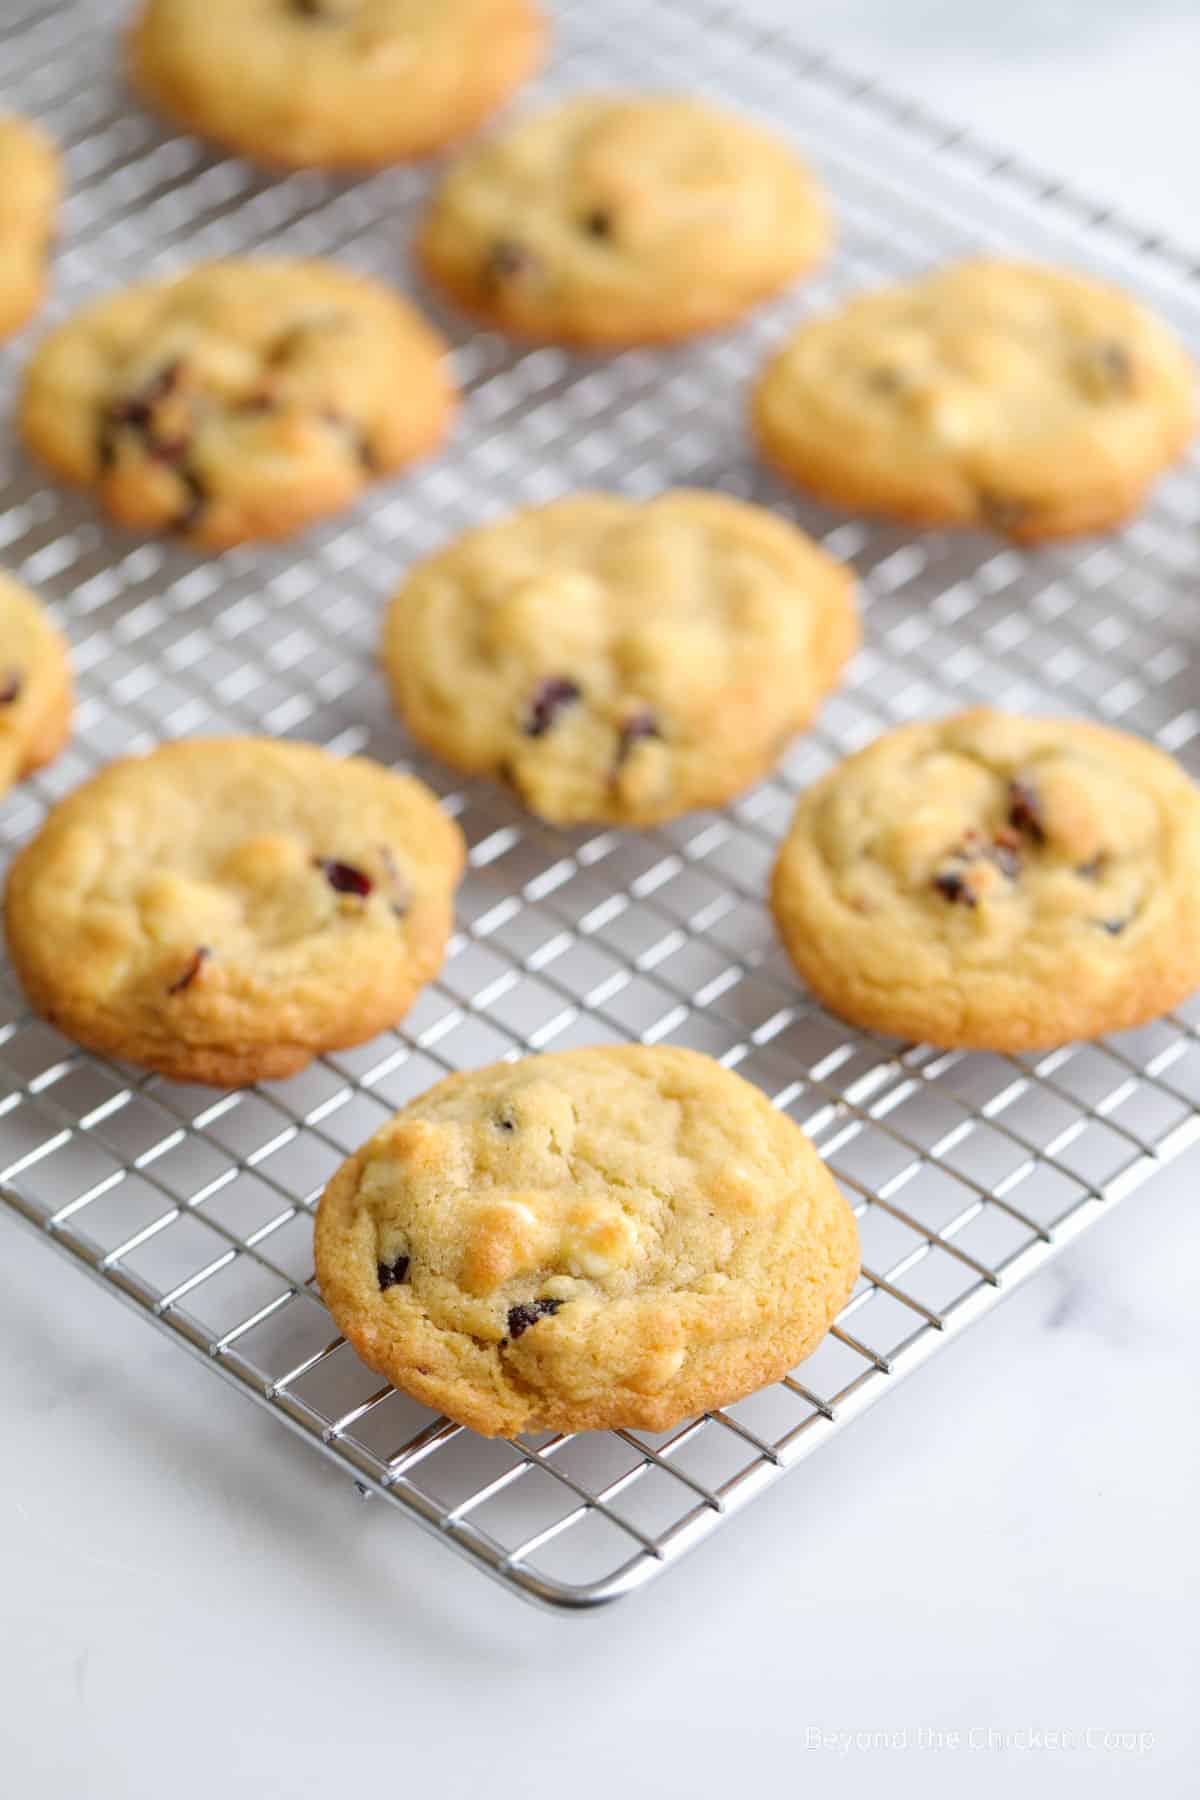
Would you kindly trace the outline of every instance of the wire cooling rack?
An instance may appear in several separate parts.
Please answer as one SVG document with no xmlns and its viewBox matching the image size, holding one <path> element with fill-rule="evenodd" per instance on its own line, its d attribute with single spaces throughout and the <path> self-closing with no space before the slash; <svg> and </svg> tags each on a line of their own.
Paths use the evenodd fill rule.
<svg viewBox="0 0 1200 1800">
<path fill-rule="evenodd" d="M 6 853 L 29 837 L 48 805 L 117 753 L 200 731 L 292 734 L 418 769 L 465 828 L 472 854 L 449 961 L 403 1028 L 287 1082 L 231 1094 L 181 1087 L 82 1053 L 26 1011 L 10 974 L 0 975 L 0 1180 L 13 1213 L 292 1427 L 358 1482 L 525 1595 L 563 1606 L 592 1605 L 637 1588 L 823 1441 L 1200 1132 L 1200 1008 L 1123 1037 L 1026 1058 L 938 1053 L 856 1032 L 812 1004 L 787 968 L 762 903 L 764 880 L 797 788 L 889 725 L 970 701 L 1088 713 L 1140 732 L 1200 768 L 1194 567 L 1200 487 L 1194 467 L 1164 481 L 1150 510 L 1118 538 L 1029 554 L 980 536 L 913 535 L 806 506 L 751 464 L 740 424 L 747 377 L 790 320 L 856 287 L 980 247 L 1040 254 L 1102 272 L 1139 290 L 1195 342 L 1200 338 L 1200 268 L 1152 238 L 796 45 L 704 0 L 562 0 L 545 92 L 605 83 L 705 90 L 775 120 L 818 164 L 836 199 L 841 248 L 827 272 L 735 333 L 689 349 L 595 360 L 515 347 L 442 316 L 469 404 L 450 452 L 287 551 L 245 550 L 212 561 L 120 535 L 1 447 L 0 560 L 46 596 L 73 636 L 82 697 L 74 742 L 54 766 L 4 801 L 0 830 Z M 857 1208 L 865 1274 L 828 1341 L 791 1379 L 666 1435 L 621 1432 L 484 1442 L 380 1385 L 337 1336 L 312 1284 L 311 1211 L 328 1174 L 394 1110 L 446 1071 L 523 1052 L 627 1037 L 699 1047 L 756 1081 L 811 1134 Z M 587 484 L 642 494 L 677 483 L 707 484 L 775 506 L 857 565 L 864 587 L 866 642 L 845 687 L 767 781 L 730 808 L 645 834 L 549 831 L 485 783 L 461 783 L 406 744 L 371 666 L 382 604 L 408 563 L 471 522 Z M 119 86 L 113 0 L 11 1 L 0 24 L 0 102 L 43 117 L 66 147 L 70 180 L 51 316 L 99 290 L 201 257 L 259 247 L 336 257 L 407 282 L 405 246 L 429 171 L 399 169 L 351 184 L 307 173 L 272 179 L 160 128 Z M 6 398 L 33 332 L 2 354 Z"/>
</svg>

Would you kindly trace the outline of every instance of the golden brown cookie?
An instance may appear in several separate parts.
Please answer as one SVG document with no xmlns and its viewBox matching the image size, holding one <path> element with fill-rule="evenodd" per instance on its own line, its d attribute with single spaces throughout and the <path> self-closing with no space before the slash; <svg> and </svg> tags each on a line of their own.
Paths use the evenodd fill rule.
<svg viewBox="0 0 1200 1800">
<path fill-rule="evenodd" d="M 776 867 L 771 900 L 782 937 L 800 973 L 830 1009 L 868 1028 L 945 1047 L 1022 1052 L 1137 1026 L 1169 1010 L 1200 985 L 1200 792 L 1174 760 L 1141 739 L 1090 723 L 1018 717 L 982 709 L 894 730 L 839 765 L 802 795 Z"/>
<path fill-rule="evenodd" d="M 412 571 L 387 613 L 382 657 L 396 704 L 414 736 L 455 767 L 504 779 L 531 810 L 551 821 L 645 824 L 725 801 L 764 773 L 793 734 L 808 723 L 858 641 L 851 573 L 790 524 L 762 509 L 712 493 L 679 489 L 644 503 L 604 493 L 579 495 L 470 531 Z"/>
<path fill-rule="evenodd" d="M 58 156 L 51 140 L 41 128 L 24 119 L 12 116 L 0 116 L 0 338 L 15 332 L 36 310 L 43 296 L 48 247 L 52 238 L 61 185 Z"/>
<path fill-rule="evenodd" d="M 58 805 L 12 866 L 5 898 L 5 923 L 12 963 L 36 1011 L 85 1047 L 143 1064 L 175 1079 L 233 1086 L 294 1074 L 323 1051 L 356 1044 L 395 1024 L 439 967 L 452 923 L 452 899 L 465 857 L 461 835 L 422 783 L 361 758 L 342 760 L 312 745 L 247 738 L 185 740 L 112 764 Z"/>
<path fill-rule="evenodd" d="M 57 475 L 92 490 L 114 519 L 137 530 L 173 532 L 192 545 L 218 550 L 250 539 L 281 538 L 351 504 L 373 480 L 396 472 L 436 448 L 446 435 L 457 402 L 440 337 L 402 296 L 336 265 L 317 261 L 241 259 L 206 264 L 176 278 L 137 285 L 84 307 L 42 342 L 26 370 L 18 422 L 28 445 Z"/>
<path fill-rule="evenodd" d="M 441 181 L 419 235 L 416 251 L 429 275 L 465 310 L 520 337 L 602 347 L 668 341 L 723 327 L 813 267 L 827 251 L 831 229 L 821 191 L 789 145 L 748 122 L 697 99 L 674 96 L 592 96 L 574 97 L 528 119 L 465 153 Z"/>
<path fill-rule="evenodd" d="M 316 1266 L 321 1292 L 337 1324 L 367 1364 L 415 1398 L 486 1435 L 624 1427 L 664 1430 L 690 1414 L 730 1402 L 780 1377 L 816 1348 L 849 1294 L 860 1266 L 854 1215 L 805 1135 L 757 1089 L 703 1055 L 677 1048 L 624 1046 L 549 1054 L 451 1076 L 403 1109 L 336 1173 L 321 1199 L 316 1228 Z"/>
<path fill-rule="evenodd" d="M 424 156 L 469 132 L 503 103 L 532 72 L 543 54 L 546 27 L 533 0 L 313 0 L 145 0 L 127 40 L 131 79 L 147 101 L 186 127 L 241 154 L 284 167 L 385 165 Z"/>
<path fill-rule="evenodd" d="M 73 688 L 69 651 L 66 641 L 34 596 L 14 581 L 0 573 L 0 796 L 16 781 L 53 759 L 68 737 L 72 714 Z"/>
<path fill-rule="evenodd" d="M 1028 264 L 975 259 L 852 300 L 839 311 L 806 324 L 768 362 L 754 390 L 751 423 L 763 456 L 781 473 L 830 503 L 928 525 L 983 525 L 1025 543 L 1107 529 L 1135 512 L 1154 478 L 1181 455 L 1194 430 L 1194 370 L 1191 359 L 1159 320 L 1127 295 L 1089 278 Z"/>
</svg>

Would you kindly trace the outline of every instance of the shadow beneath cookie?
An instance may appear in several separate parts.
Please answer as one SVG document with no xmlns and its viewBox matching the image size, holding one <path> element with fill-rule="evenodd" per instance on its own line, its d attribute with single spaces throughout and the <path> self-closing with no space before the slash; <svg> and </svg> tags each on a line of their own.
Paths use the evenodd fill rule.
<svg viewBox="0 0 1200 1800">
<path fill-rule="evenodd" d="M 157 1339 L 134 1344 L 123 1330 L 87 1343 L 45 1307 L 47 1291 L 72 1296 L 78 1273 L 54 1266 L 55 1251 L 45 1247 L 40 1261 L 29 1258 L 29 1269 L 42 1277 L 42 1288 L 12 1282 L 6 1296 L 6 1335 L 22 1346 L 22 1362 L 39 1370 L 38 1387 L 50 1395 L 36 1410 L 50 1412 L 86 1404 L 90 1422 L 118 1454 L 137 1464 L 149 1493 L 185 1481 L 190 1496 L 184 1513 L 234 1514 L 238 1539 L 245 1546 L 271 1541 L 255 1554 L 285 1560 L 288 1570 L 303 1569 L 306 1584 L 324 1589 L 323 1611 L 356 1619 L 356 1628 L 372 1631 L 384 1652 L 395 1640 L 398 1619 L 407 1639 L 415 1632 L 443 1638 L 468 1664 L 491 1665 L 486 1612 L 480 1630 L 472 1630 L 455 1604 L 456 1580 L 478 1581 L 474 1571 L 455 1569 L 452 1555 L 423 1543 L 418 1531 L 378 1499 L 364 1505 L 349 1480 L 251 1406 L 178 1360 L 170 1371 Z M 196 1382 L 194 1400 L 183 1423 L 174 1403 L 182 1384 Z M 141 1379 L 128 1379 L 131 1356 L 145 1350 Z M 431 1587 L 429 1562 L 437 1556 L 439 1582 Z M 213 1406 L 212 1424 L 200 1422 L 203 1405 Z M 174 1552 L 182 1559 L 187 1549 L 181 1535 Z M 331 1534 L 336 1534 L 337 1554 L 330 1555 Z"/>
</svg>

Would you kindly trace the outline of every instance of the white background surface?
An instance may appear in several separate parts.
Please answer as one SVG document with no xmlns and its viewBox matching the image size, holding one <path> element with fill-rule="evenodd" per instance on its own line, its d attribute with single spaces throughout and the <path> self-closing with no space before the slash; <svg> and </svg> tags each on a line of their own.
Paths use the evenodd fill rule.
<svg viewBox="0 0 1200 1800">
<path fill-rule="evenodd" d="M 644 1596 L 577 1620 L 533 1613 L 375 1503 L 362 1504 L 343 1478 L 14 1226 L 0 1220 L 3 1302 L 0 1312 L 0 1792 L 17 1800 L 102 1800 L 338 1794 L 590 1796 L 842 1793 L 1055 1795 L 1117 1787 L 1141 1798 L 1196 1793 L 1197 1474 L 1193 1162 L 1143 1190 L 1042 1276 Z M 1193 1 L 978 5 L 951 0 L 755 0 L 755 6 L 970 126 L 1194 243 L 1200 187 L 1195 124 L 1200 17 Z M 810 1747 L 813 1733 L 893 1733 L 889 1744 Z M 1093 1746 L 1060 1751 L 1028 1738 L 1051 1730 L 1093 1735 Z M 924 1747 L 920 1730 L 961 1734 L 960 1747 Z"/>
</svg>

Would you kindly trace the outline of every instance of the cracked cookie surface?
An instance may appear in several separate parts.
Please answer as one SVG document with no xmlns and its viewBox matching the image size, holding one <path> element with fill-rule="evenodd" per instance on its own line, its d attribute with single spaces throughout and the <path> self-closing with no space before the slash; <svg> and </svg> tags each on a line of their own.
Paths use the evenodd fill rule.
<svg viewBox="0 0 1200 1800">
<path fill-rule="evenodd" d="M 865 1027 L 943 1047 L 1015 1051 L 1039 1049 L 1140 1025 L 1177 1005 L 1200 984 L 1200 792 L 1171 756 L 1126 733 L 1079 721 L 1033 719 L 982 709 L 893 731 L 836 767 L 802 795 L 776 866 L 771 896 L 777 925 L 797 969 L 830 1009 Z"/>
<path fill-rule="evenodd" d="M 1195 428 L 1194 366 L 1183 348 L 1152 313 L 1118 290 L 1078 275 L 1032 265 L 980 259 L 954 265 L 914 281 L 853 298 L 838 311 L 805 324 L 766 364 L 752 396 L 752 424 L 761 452 L 781 473 L 830 503 L 932 525 L 974 525 L 1026 542 L 1113 528 L 1137 509 L 1154 478 L 1182 454 Z"/>
<path fill-rule="evenodd" d="M 35 312 L 44 293 L 48 249 L 52 238 L 61 185 L 58 155 L 49 137 L 37 126 L 18 116 L 4 115 L 0 117 L 0 338 L 18 330 Z"/>
<path fill-rule="evenodd" d="M 367 1364 L 412 1396 L 487 1435 L 625 1427 L 662 1430 L 694 1412 L 727 1403 L 779 1377 L 814 1350 L 847 1298 L 859 1270 L 854 1214 L 807 1138 L 762 1092 L 698 1052 L 628 1045 L 549 1054 L 451 1076 L 405 1107 L 335 1174 L 319 1204 L 315 1261 L 322 1296 L 344 1334 Z"/>
<path fill-rule="evenodd" d="M 251 539 L 284 537 L 351 504 L 373 479 L 394 473 L 438 446 L 448 429 L 456 401 L 440 337 L 402 296 L 336 265 L 314 261 L 247 259 L 206 264 L 172 280 L 141 284 L 87 305 L 42 342 L 27 368 L 20 402 L 19 425 L 29 447 L 59 476 L 90 489 L 118 522 L 143 531 L 169 531 L 195 546 L 218 549 Z"/>
<path fill-rule="evenodd" d="M 59 752 L 69 733 L 73 701 L 73 686 L 69 651 L 66 641 L 34 594 L 0 573 L 0 797 L 15 782 L 51 760 Z"/>
<path fill-rule="evenodd" d="M 417 253 L 430 276 L 465 310 L 521 337 L 602 347 L 668 341 L 723 327 L 816 265 L 827 250 L 831 230 L 819 187 L 785 141 L 704 101 L 676 96 L 584 96 L 532 116 L 462 155 L 438 186 L 418 237 Z"/>
<path fill-rule="evenodd" d="M 542 14 L 532 0 L 324 0 L 146 0 L 128 37 L 128 62 L 133 83 L 150 103 L 187 127 L 238 152 L 281 167 L 346 167 L 380 165 L 425 156 L 473 129 L 508 98 L 540 61 L 546 36 Z"/>
<path fill-rule="evenodd" d="M 229 1086 L 294 1074 L 322 1051 L 359 1043 L 396 1023 L 441 964 L 464 855 L 461 835 L 424 784 L 362 758 L 340 759 L 313 745 L 248 738 L 184 740 L 111 765 L 59 804 L 12 865 L 5 898 L 5 923 L 12 963 L 37 1012 L 87 1048 L 133 1060 L 173 1078 Z"/>
<path fill-rule="evenodd" d="M 808 723 L 858 641 L 852 576 L 797 529 L 762 509 L 709 492 L 678 490 L 643 503 L 604 493 L 577 495 L 468 532 L 412 571 L 391 605 L 385 624 L 383 657 L 396 705 L 415 737 L 459 769 L 503 778 L 531 810 L 551 821 L 643 824 L 723 801 L 764 773 L 791 735 Z"/>
</svg>

